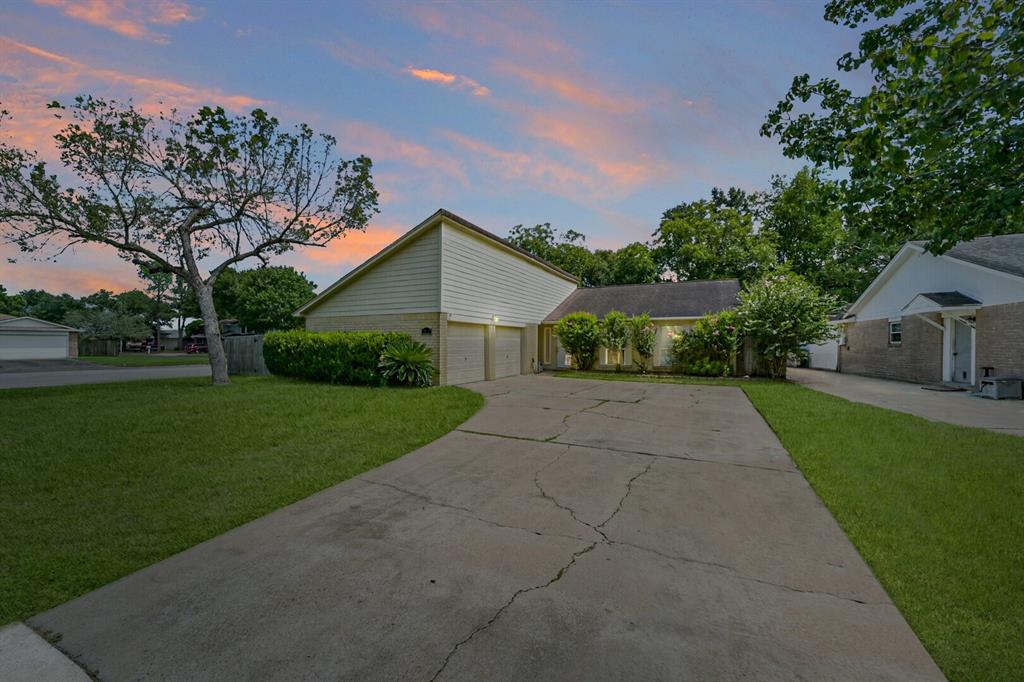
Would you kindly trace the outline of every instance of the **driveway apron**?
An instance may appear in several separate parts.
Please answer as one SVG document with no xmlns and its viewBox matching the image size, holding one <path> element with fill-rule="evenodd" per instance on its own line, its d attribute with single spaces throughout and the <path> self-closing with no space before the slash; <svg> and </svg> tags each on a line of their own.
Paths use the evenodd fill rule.
<svg viewBox="0 0 1024 682">
<path fill-rule="evenodd" d="M 459 429 L 405 457 L 236 529 L 28 621 L 99 679 L 588 680 L 937 680 L 943 677 L 887 595 L 746 397 L 736 388 L 562 379 L 546 376 L 521 376 L 471 386 L 488 396 L 487 406 Z"/>
</svg>

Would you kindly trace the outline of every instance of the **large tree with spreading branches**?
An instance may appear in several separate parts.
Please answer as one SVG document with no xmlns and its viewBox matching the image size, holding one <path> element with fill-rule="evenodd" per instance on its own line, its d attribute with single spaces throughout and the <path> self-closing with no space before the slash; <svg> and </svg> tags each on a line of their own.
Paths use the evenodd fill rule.
<svg viewBox="0 0 1024 682">
<path fill-rule="evenodd" d="M 959 241 L 982 235 L 1020 231 L 1024 216 L 1024 4 L 1018 0 L 832 0 L 826 5 L 825 20 L 851 28 L 864 29 L 857 50 L 837 59 L 840 72 L 871 74 L 872 86 L 856 92 L 834 78 L 812 79 L 807 73 L 796 77 L 784 99 L 769 112 L 761 134 L 778 138 L 787 157 L 807 158 L 817 166 L 848 171 L 845 197 L 850 215 L 858 215 L 883 243 L 901 242 L 912 237 L 927 238 L 931 250 L 939 254 Z"/>
<path fill-rule="evenodd" d="M 187 118 L 174 111 L 148 116 L 132 105 L 81 96 L 69 105 L 50 104 L 56 115 L 67 122 L 54 138 L 63 168 L 53 174 L 37 152 L 0 140 L 0 237 L 25 252 L 53 257 L 78 244 L 103 244 L 148 273 L 167 273 L 184 279 L 195 294 L 204 322 L 214 383 L 229 383 L 212 288 L 222 272 L 244 261 L 269 259 L 299 246 L 321 247 L 350 230 L 362 230 L 378 209 L 378 195 L 371 178 L 371 160 L 363 155 L 347 161 L 336 154 L 336 139 L 302 124 L 291 130 L 283 129 L 276 118 L 257 108 L 247 115 L 231 116 L 220 108 L 203 107 Z M 8 113 L 0 113 L 0 134 Z"/>
</svg>

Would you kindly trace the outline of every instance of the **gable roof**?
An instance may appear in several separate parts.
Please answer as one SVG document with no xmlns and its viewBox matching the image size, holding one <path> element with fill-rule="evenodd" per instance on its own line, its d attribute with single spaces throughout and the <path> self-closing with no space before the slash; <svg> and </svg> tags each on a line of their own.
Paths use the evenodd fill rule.
<svg viewBox="0 0 1024 682">
<path fill-rule="evenodd" d="M 629 315 L 648 313 L 652 318 L 693 318 L 731 308 L 737 305 L 740 285 L 737 279 L 721 280 L 704 280 L 582 288 L 575 291 L 545 319 L 546 323 L 555 322 L 568 314 L 576 312 L 589 312 L 600 318 L 615 309 Z"/>
<path fill-rule="evenodd" d="M 979 237 L 969 241 L 957 244 L 943 255 L 994 270 L 1018 276 L 1024 277 L 1024 233 L 1016 233 L 996 236 Z M 913 243 L 923 246 L 924 242 L 918 241 Z"/>
<path fill-rule="evenodd" d="M 1024 232 L 1005 235 L 982 237 L 958 244 L 936 258 L 949 258 L 1014 277 L 1024 278 Z M 910 256 L 925 253 L 926 240 L 907 241 L 890 261 L 847 310 L 845 319 L 851 321 L 874 293 L 881 288 Z"/>
<path fill-rule="evenodd" d="M 360 276 L 426 231 L 446 220 L 460 227 L 477 234 L 505 249 L 513 251 L 519 256 L 530 261 L 554 274 L 577 284 L 579 278 L 553 264 L 445 209 L 441 208 L 373 256 L 340 278 L 315 297 L 297 309 L 294 314 L 299 316 L 319 304 L 337 290 Z"/>
<path fill-rule="evenodd" d="M 36 330 L 71 331 L 80 331 L 76 328 L 28 316 L 14 316 L 4 315 L 0 317 L 0 330 L 12 330 L 14 329 L 23 331 Z"/>
</svg>

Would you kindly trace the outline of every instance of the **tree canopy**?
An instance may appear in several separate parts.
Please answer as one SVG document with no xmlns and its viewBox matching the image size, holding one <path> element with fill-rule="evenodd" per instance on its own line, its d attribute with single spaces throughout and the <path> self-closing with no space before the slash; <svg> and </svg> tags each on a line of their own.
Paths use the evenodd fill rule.
<svg viewBox="0 0 1024 682">
<path fill-rule="evenodd" d="M 115 249 L 119 255 L 152 273 L 169 273 L 184 279 L 195 294 L 205 323 L 214 383 L 228 383 L 227 373 L 212 288 L 224 270 L 251 259 L 266 261 L 297 246 L 323 246 L 348 231 L 363 229 L 377 209 L 378 195 L 371 178 L 371 160 L 363 155 L 349 161 L 335 156 L 336 138 L 317 134 L 303 123 L 290 132 L 282 129 L 277 119 L 258 108 L 243 116 L 230 116 L 221 108 L 204 107 L 188 118 L 174 112 L 151 117 L 127 104 L 80 96 L 68 107 L 53 102 L 51 109 L 67 123 L 54 137 L 61 158 L 62 176 L 52 173 L 34 150 L 25 150 L 0 141 L 0 235 L 28 254 L 55 248 L 59 254 L 74 244 L 99 243 Z M 8 115 L 0 112 L 0 127 Z"/>
<path fill-rule="evenodd" d="M 865 213 L 864 226 L 880 243 L 900 243 L 912 237 L 929 239 L 929 249 L 940 253 L 960 241 L 984 235 L 1019 231 L 1024 223 L 1024 4 L 1016 0 L 833 0 L 826 5 L 825 20 L 854 29 L 866 26 L 856 52 L 842 55 L 836 63 L 841 72 L 869 71 L 874 83 L 867 92 L 856 94 L 834 78 L 813 79 L 807 73 L 796 77 L 784 98 L 768 114 L 761 133 L 779 140 L 787 157 L 808 159 L 819 167 L 848 170 L 849 178 L 843 181 L 848 214 Z"/>
<path fill-rule="evenodd" d="M 771 267 L 777 259 L 772 239 L 756 230 L 753 213 L 746 207 L 737 208 L 720 204 L 714 200 L 699 200 L 667 210 L 658 229 L 654 234 L 653 245 L 657 260 L 663 269 L 681 280 L 737 278 L 745 283 Z"/>
</svg>

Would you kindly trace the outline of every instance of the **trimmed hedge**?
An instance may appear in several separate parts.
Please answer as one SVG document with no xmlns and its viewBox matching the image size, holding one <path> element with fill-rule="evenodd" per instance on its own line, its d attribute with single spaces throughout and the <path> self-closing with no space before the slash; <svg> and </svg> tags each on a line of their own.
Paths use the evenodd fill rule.
<svg viewBox="0 0 1024 682">
<path fill-rule="evenodd" d="M 303 330 L 268 332 L 264 337 L 263 355 L 266 366 L 272 374 L 320 382 L 355 385 L 384 385 L 386 381 L 379 368 L 382 352 L 389 343 L 398 340 L 412 341 L 408 334 L 385 332 L 311 332 Z"/>
</svg>

